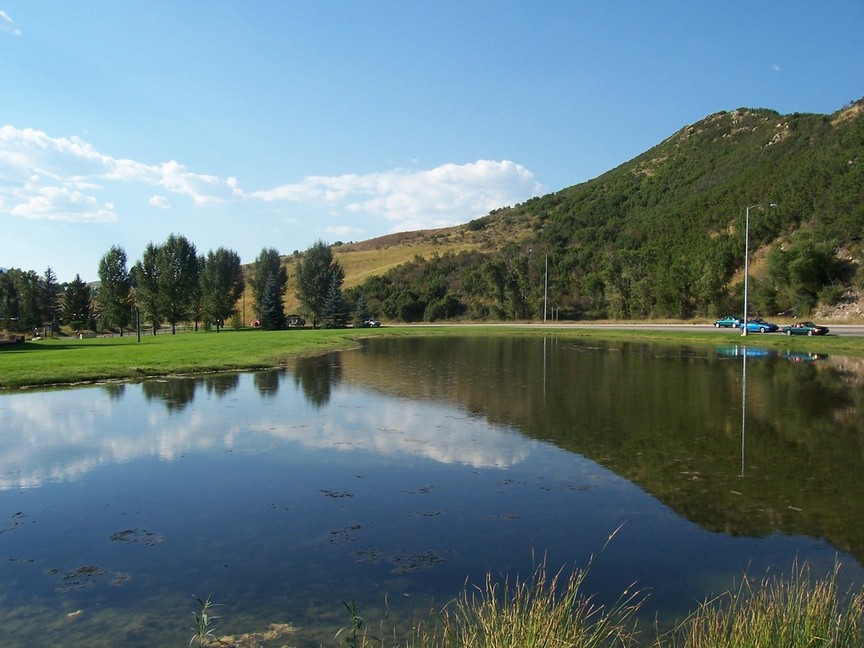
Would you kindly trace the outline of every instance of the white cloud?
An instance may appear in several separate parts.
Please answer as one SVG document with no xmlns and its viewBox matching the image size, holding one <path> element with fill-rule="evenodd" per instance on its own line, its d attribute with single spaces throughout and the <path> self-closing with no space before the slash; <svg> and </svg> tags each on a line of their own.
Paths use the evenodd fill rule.
<svg viewBox="0 0 864 648">
<path fill-rule="evenodd" d="M 496 208 L 516 203 L 547 191 L 527 168 L 510 161 L 481 160 L 466 164 L 445 164 L 429 170 L 397 169 L 379 173 L 308 177 L 300 182 L 251 193 L 243 192 L 236 177 L 222 178 L 189 170 L 183 163 L 173 160 L 154 165 L 103 154 L 81 137 L 52 137 L 40 130 L 0 126 L 0 213 L 35 220 L 55 220 L 75 222 L 103 222 L 119 220 L 117 204 L 122 198 L 127 210 L 137 209 L 129 200 L 147 201 L 152 208 L 172 208 L 171 194 L 185 197 L 201 208 L 243 200 L 291 203 L 307 209 L 330 214 L 330 223 L 320 223 L 321 230 L 342 238 L 357 238 L 368 231 L 380 230 L 382 222 L 391 232 L 452 226 L 483 215 Z M 278 210 L 278 219 L 290 221 L 298 217 Z M 142 196 L 141 188 L 151 188 Z"/>
<path fill-rule="evenodd" d="M 546 190 L 525 167 L 510 161 L 480 160 L 469 164 L 446 164 L 430 170 L 396 170 L 368 175 L 310 176 L 299 183 L 280 186 L 270 190 L 255 192 L 252 196 L 267 201 L 286 201 L 327 208 L 345 215 L 375 216 L 390 221 L 392 231 L 423 229 L 453 225 L 484 215 L 493 209 L 512 204 L 542 193 Z"/>
<path fill-rule="evenodd" d="M 170 209 L 171 207 L 167 200 L 164 196 L 158 195 L 153 195 L 148 201 L 151 206 L 163 209 Z"/>
<path fill-rule="evenodd" d="M 79 221 L 96 221 L 117 220 L 112 205 L 100 196 L 114 189 L 113 183 L 157 186 L 171 193 L 187 196 L 198 206 L 218 204 L 243 195 L 234 178 L 223 181 L 214 176 L 194 173 L 178 162 L 171 161 L 156 165 L 148 165 L 132 160 L 115 158 L 102 154 L 80 137 L 56 138 L 36 129 L 20 129 L 7 125 L 0 128 L 0 209 L 14 215 L 32 219 Z M 156 206 L 165 207 L 168 203 L 164 197 L 158 197 Z"/>
<path fill-rule="evenodd" d="M 0 10 L 0 32 L 9 32 L 17 36 L 21 35 L 20 29 L 16 28 L 13 21 L 5 11 Z"/>
</svg>

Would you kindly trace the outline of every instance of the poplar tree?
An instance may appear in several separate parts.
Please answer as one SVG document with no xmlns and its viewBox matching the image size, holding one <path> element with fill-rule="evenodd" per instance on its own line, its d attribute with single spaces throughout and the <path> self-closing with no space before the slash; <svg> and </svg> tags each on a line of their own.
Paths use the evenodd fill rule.
<svg viewBox="0 0 864 648">
<path fill-rule="evenodd" d="M 244 288 L 244 282 L 241 264 L 239 256 L 236 252 L 220 247 L 215 252 L 211 251 L 206 256 L 200 278 L 204 321 L 206 327 L 214 323 L 218 332 L 226 321 L 237 312 L 237 303 L 242 295 Z"/>
<path fill-rule="evenodd" d="M 101 313 L 103 326 L 119 328 L 121 337 L 123 336 L 125 327 L 129 326 L 131 319 L 131 278 L 127 266 L 127 256 L 125 250 L 118 246 L 112 246 L 99 262 L 98 271 L 100 282 L 97 300 Z"/>
<path fill-rule="evenodd" d="M 312 321 L 314 329 L 322 320 L 323 308 L 325 298 L 331 289 L 331 284 L 335 284 L 336 290 L 341 290 L 341 286 L 344 279 L 344 271 L 340 264 L 334 259 L 330 246 L 319 240 L 304 252 L 302 258 L 297 262 L 296 271 L 297 296 L 303 306 L 304 311 Z"/>
</svg>

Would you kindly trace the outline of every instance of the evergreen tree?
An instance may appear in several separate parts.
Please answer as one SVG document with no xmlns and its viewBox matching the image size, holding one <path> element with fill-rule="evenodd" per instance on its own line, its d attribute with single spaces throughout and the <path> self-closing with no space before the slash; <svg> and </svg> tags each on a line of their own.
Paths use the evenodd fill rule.
<svg viewBox="0 0 864 648">
<path fill-rule="evenodd" d="M 121 337 L 131 320 L 131 278 L 127 266 L 127 254 L 120 246 L 112 246 L 99 262 L 98 273 L 100 280 L 100 287 L 98 293 L 98 303 L 101 310 L 102 325 L 111 328 L 115 327 L 119 328 Z"/>
<path fill-rule="evenodd" d="M 91 288 L 76 274 L 75 279 L 67 285 L 63 298 L 63 315 L 65 322 L 77 332 L 86 327 L 91 323 L 92 317 Z"/>
<path fill-rule="evenodd" d="M 10 331 L 16 331 L 19 327 L 19 301 L 18 290 L 11 271 L 0 272 L 0 327 Z"/>
<path fill-rule="evenodd" d="M 60 290 L 56 275 L 49 266 L 43 276 L 39 278 L 37 295 L 39 316 L 41 320 L 40 324 L 48 325 L 55 327 L 61 322 L 61 306 L 59 302 L 58 297 Z"/>
<path fill-rule="evenodd" d="M 328 288 L 322 301 L 321 310 L 322 327 L 327 328 L 344 328 L 347 324 L 349 317 L 349 307 L 342 293 L 341 288 L 342 278 L 335 270 L 330 277 Z"/>
<path fill-rule="evenodd" d="M 366 320 L 370 319 L 371 315 L 369 311 L 367 299 L 365 293 L 361 292 L 357 298 L 354 317 L 354 326 L 358 328 L 363 326 Z"/>
<path fill-rule="evenodd" d="M 271 277 L 274 281 L 281 300 L 284 296 L 289 282 L 286 268 L 282 265 L 279 253 L 275 248 L 263 248 L 254 262 L 254 274 L 250 282 L 253 298 L 253 308 L 257 317 L 261 320 L 263 313 L 263 305 L 265 300 L 266 284 Z"/>
<path fill-rule="evenodd" d="M 261 328 L 265 330 L 277 330 L 284 329 L 286 325 L 286 319 L 282 297 L 279 287 L 279 282 L 275 276 L 273 274 L 266 280 L 261 298 L 259 318 Z"/>
</svg>

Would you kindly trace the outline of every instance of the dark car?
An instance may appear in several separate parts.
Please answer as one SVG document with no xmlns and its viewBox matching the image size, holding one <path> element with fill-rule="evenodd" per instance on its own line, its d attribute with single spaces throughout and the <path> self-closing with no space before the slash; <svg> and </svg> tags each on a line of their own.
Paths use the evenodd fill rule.
<svg viewBox="0 0 864 648">
<path fill-rule="evenodd" d="M 295 314 L 291 314 L 286 317 L 287 326 L 292 328 L 299 327 L 303 327 L 307 324 L 305 320 L 302 316 Z"/>
<path fill-rule="evenodd" d="M 830 330 L 826 327 L 817 325 L 809 321 L 802 321 L 782 328 L 782 332 L 788 335 L 806 335 L 810 336 L 817 335 L 826 335 Z"/>
<path fill-rule="evenodd" d="M 724 317 L 715 321 L 714 326 L 718 328 L 738 328 L 741 326 L 742 320 L 740 317 L 730 315 Z"/>
<path fill-rule="evenodd" d="M 380 321 L 371 318 L 367 318 L 369 319 L 364 320 L 363 326 L 366 327 L 380 327 L 381 324 Z"/>
<path fill-rule="evenodd" d="M 747 322 L 746 327 L 747 332 L 752 332 L 767 333 L 779 331 L 779 326 L 773 323 L 768 322 L 760 318 L 755 318 Z M 744 331 L 744 326 L 742 323 L 739 327 Z"/>
</svg>

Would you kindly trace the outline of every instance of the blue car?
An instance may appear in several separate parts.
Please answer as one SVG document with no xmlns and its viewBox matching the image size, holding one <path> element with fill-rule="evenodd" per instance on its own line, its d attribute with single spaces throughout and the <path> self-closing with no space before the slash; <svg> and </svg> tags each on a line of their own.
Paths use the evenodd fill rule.
<svg viewBox="0 0 864 648">
<path fill-rule="evenodd" d="M 742 322 L 742 318 L 732 315 L 728 315 L 724 317 L 715 321 L 713 325 L 717 328 L 740 328 Z"/>
<path fill-rule="evenodd" d="M 768 322 L 760 318 L 756 318 L 748 321 L 746 327 L 747 332 L 769 333 L 779 331 L 779 326 L 773 323 Z M 743 332 L 744 328 L 743 323 L 740 327 Z"/>
</svg>

